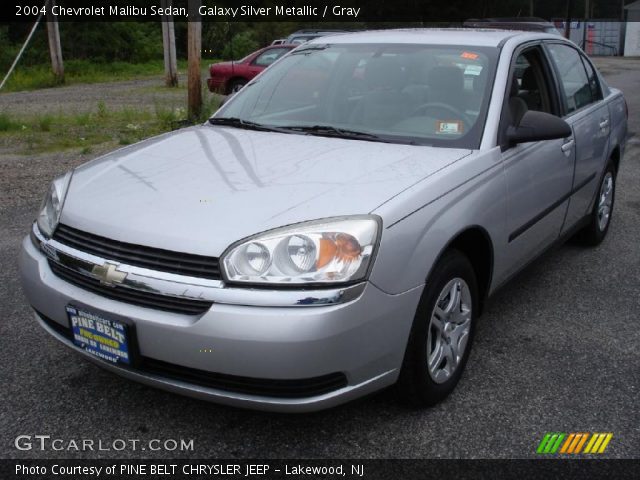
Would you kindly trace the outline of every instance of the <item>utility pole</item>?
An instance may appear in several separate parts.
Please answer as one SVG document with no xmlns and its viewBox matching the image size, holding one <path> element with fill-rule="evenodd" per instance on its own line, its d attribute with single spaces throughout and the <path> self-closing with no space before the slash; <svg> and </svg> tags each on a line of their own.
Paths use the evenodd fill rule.
<svg viewBox="0 0 640 480">
<path fill-rule="evenodd" d="M 165 83 L 167 87 L 174 87 L 178 85 L 177 64 L 175 42 L 175 33 L 173 17 L 172 15 L 163 15 L 162 20 L 163 47 L 164 51 Z M 172 0 L 161 0 L 161 5 L 164 11 L 169 11 L 168 8 L 172 6 Z"/>
<path fill-rule="evenodd" d="M 188 0 L 189 13 L 188 26 L 188 116 L 189 120 L 194 121 L 200 117 L 202 109 L 201 73 L 200 69 L 201 57 L 201 36 L 202 30 L 201 17 L 198 12 L 201 5 L 201 0 Z"/>
<path fill-rule="evenodd" d="M 48 3 L 49 8 L 47 8 L 47 26 L 48 40 L 52 69 L 57 83 L 64 83 L 64 68 L 61 47 L 59 28 L 57 18 L 52 12 L 55 4 L 55 0 L 51 0 Z"/>
<path fill-rule="evenodd" d="M 620 31 L 620 47 L 618 51 L 618 56 L 623 56 L 624 52 L 626 36 L 625 9 L 624 10 L 625 4 L 625 0 L 620 0 L 620 22 L 621 26 Z"/>
<path fill-rule="evenodd" d="M 530 17 L 534 17 L 534 0 L 529 0 L 529 15 Z"/>
<path fill-rule="evenodd" d="M 565 29 L 564 34 L 565 38 L 570 39 L 571 27 L 572 2 L 572 0 L 567 0 L 567 6 L 565 24 Z"/>
<path fill-rule="evenodd" d="M 587 48 L 587 37 L 588 37 L 587 33 L 589 20 L 589 16 L 590 4 L 589 0 L 585 0 L 584 13 L 583 32 L 582 47 L 585 51 L 589 50 Z"/>
</svg>

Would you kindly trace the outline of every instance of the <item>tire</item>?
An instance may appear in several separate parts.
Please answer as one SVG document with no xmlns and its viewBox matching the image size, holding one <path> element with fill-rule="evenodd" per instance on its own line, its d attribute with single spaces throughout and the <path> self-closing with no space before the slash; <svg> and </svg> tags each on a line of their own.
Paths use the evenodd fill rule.
<svg viewBox="0 0 640 480">
<path fill-rule="evenodd" d="M 468 359 L 474 335 L 477 312 L 479 307 L 478 290 L 475 272 L 467 257 L 457 250 L 452 249 L 446 252 L 433 269 L 419 303 L 410 334 L 397 387 L 401 400 L 412 405 L 424 407 L 433 405 L 443 400 L 453 391 L 461 376 Z M 451 301 L 455 292 L 459 292 L 459 302 Z M 458 355 L 453 355 L 452 345 L 457 345 Z M 439 304 L 440 310 L 435 310 Z M 452 361 L 455 356 L 457 362 Z"/>
<path fill-rule="evenodd" d="M 615 199 L 616 175 L 615 165 L 610 161 L 607 165 L 599 184 L 597 196 L 587 225 L 580 231 L 576 234 L 576 239 L 580 243 L 587 246 L 597 246 L 603 241 L 608 232 L 611 221 Z"/>
<path fill-rule="evenodd" d="M 238 79 L 233 81 L 229 84 L 228 90 L 228 94 L 233 94 L 237 92 L 247 84 L 247 81 L 242 79 Z"/>
</svg>

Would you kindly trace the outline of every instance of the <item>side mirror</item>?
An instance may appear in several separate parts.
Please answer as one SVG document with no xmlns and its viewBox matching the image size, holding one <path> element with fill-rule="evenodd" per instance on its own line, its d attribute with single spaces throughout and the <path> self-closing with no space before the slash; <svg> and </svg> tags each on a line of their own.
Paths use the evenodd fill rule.
<svg viewBox="0 0 640 480">
<path fill-rule="evenodd" d="M 543 112 L 529 110 L 525 112 L 517 126 L 509 126 L 507 130 L 507 139 L 510 145 L 538 141 L 566 138 L 572 135 L 572 128 L 563 120 L 553 115 Z"/>
</svg>

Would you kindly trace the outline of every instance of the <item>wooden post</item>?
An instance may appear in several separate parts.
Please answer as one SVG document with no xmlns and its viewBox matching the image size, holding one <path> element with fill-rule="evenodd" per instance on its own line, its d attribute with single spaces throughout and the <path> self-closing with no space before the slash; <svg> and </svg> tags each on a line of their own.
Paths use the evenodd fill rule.
<svg viewBox="0 0 640 480">
<path fill-rule="evenodd" d="M 173 17 L 172 15 L 163 15 L 162 22 L 163 43 L 164 53 L 165 79 L 165 83 L 167 87 L 175 87 L 178 85 L 177 62 L 175 44 L 175 33 Z M 161 0 L 161 5 L 163 9 L 166 9 L 172 5 L 172 0 Z"/>
<path fill-rule="evenodd" d="M 565 29 L 564 34 L 565 38 L 570 39 L 571 25 L 572 4 L 572 0 L 567 0 L 567 8 L 566 12 Z"/>
<path fill-rule="evenodd" d="M 583 31 L 582 48 L 586 53 L 587 51 L 587 32 L 588 28 L 589 12 L 589 0 L 585 0 L 584 13 Z"/>
<path fill-rule="evenodd" d="M 201 35 L 202 31 L 201 18 L 198 12 L 202 0 L 188 0 L 189 9 L 188 34 L 188 114 L 189 120 L 194 121 L 198 120 L 201 114 L 202 109 L 201 72 L 200 68 L 201 58 Z"/>
<path fill-rule="evenodd" d="M 58 22 L 56 17 L 52 12 L 56 0 L 51 0 L 48 5 L 47 12 L 47 28 L 49 48 L 52 68 L 55 78 L 58 83 L 64 83 L 64 68 L 62 55 L 60 38 Z"/>
</svg>

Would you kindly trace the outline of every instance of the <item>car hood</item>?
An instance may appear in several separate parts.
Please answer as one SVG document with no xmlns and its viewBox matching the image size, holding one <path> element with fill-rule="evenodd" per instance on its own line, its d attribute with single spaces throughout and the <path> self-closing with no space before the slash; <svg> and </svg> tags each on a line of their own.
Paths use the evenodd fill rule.
<svg viewBox="0 0 640 480">
<path fill-rule="evenodd" d="M 172 132 L 114 152 L 77 168 L 71 182 L 61 217 L 61 223 L 111 239 L 197 254 L 218 256 L 232 243 L 247 236 L 280 226 L 326 217 L 370 213 L 387 200 L 424 178 L 467 155 L 469 150 L 391 144 L 304 135 L 253 131 L 206 125 Z"/>
</svg>

